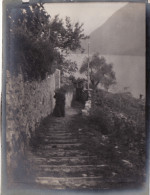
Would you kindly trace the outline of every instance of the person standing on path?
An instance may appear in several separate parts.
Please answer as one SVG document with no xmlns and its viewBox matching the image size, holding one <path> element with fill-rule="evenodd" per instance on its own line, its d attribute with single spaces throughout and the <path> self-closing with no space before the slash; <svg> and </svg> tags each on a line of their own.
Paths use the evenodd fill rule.
<svg viewBox="0 0 150 195">
<path fill-rule="evenodd" d="M 65 115 L 65 91 L 62 89 L 60 89 L 56 91 L 54 97 L 56 100 L 55 106 L 54 110 L 53 115 L 57 117 L 64 117 Z"/>
</svg>

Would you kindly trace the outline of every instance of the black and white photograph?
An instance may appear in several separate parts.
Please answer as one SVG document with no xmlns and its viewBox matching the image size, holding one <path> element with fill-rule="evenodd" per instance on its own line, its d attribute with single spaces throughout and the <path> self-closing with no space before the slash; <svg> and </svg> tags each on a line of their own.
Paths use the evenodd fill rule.
<svg viewBox="0 0 150 195">
<path fill-rule="evenodd" d="M 7 7 L 6 14 L 6 46 L 7 50 L 6 69 L 6 161 L 6 184 L 8 189 L 77 190 L 85 191 L 118 190 L 140 190 L 145 187 L 147 178 L 146 135 L 145 119 L 146 89 L 146 8 L 145 3 L 111 2 L 93 2 L 45 3 L 31 3 L 26 1 L 18 6 Z"/>
</svg>

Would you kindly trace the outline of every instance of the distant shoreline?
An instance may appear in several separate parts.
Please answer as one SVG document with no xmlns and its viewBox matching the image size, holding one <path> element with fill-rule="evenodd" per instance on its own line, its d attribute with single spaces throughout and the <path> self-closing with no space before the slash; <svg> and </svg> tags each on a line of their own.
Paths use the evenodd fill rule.
<svg viewBox="0 0 150 195">
<path fill-rule="evenodd" d="M 143 94 L 144 98 L 146 89 L 145 91 L 146 86 L 145 79 L 146 78 L 145 71 L 145 66 L 146 68 L 145 61 L 145 56 L 136 56 L 118 55 L 99 55 L 105 57 L 107 62 L 109 63 L 113 63 L 114 70 L 116 73 L 117 85 L 112 89 L 114 92 L 118 92 L 123 90 L 124 87 L 129 87 L 129 93 L 130 91 L 135 98 L 139 97 L 139 94 Z M 87 57 L 88 57 L 88 55 L 84 53 L 85 54 L 71 54 L 67 57 L 73 61 L 76 61 L 79 69 L 80 69 L 80 67 L 84 58 Z M 76 77 L 82 77 L 82 75 L 78 73 L 75 73 Z M 91 53 L 90 56 L 92 55 Z"/>
</svg>

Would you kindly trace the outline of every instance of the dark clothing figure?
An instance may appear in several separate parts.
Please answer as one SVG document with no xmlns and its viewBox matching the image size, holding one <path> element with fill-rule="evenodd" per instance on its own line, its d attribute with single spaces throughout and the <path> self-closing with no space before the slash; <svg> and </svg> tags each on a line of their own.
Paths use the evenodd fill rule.
<svg viewBox="0 0 150 195">
<path fill-rule="evenodd" d="M 55 96 L 54 97 L 56 100 L 55 107 L 53 112 L 54 116 L 59 117 L 64 117 L 65 115 L 65 94 L 61 92 L 56 92 Z"/>
<path fill-rule="evenodd" d="M 142 99 L 143 95 L 141 94 L 140 93 L 139 99 Z"/>
<path fill-rule="evenodd" d="M 83 89 L 83 87 L 81 88 L 76 88 L 76 100 L 84 104 L 85 104 L 85 103 L 88 99 L 88 91 Z"/>
<path fill-rule="evenodd" d="M 88 99 L 88 91 L 86 90 L 82 90 L 82 101 L 84 105 L 85 103 Z"/>
<path fill-rule="evenodd" d="M 80 88 L 76 88 L 76 100 L 80 102 L 82 101 L 82 90 L 84 89 Z"/>
</svg>

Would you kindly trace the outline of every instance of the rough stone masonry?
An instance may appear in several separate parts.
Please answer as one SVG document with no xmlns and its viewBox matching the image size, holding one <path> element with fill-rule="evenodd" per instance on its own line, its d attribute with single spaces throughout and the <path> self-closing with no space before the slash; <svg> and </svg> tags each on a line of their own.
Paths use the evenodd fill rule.
<svg viewBox="0 0 150 195">
<path fill-rule="evenodd" d="M 36 81 L 28 82 L 24 82 L 21 73 L 17 77 L 13 76 L 7 71 L 6 95 L 6 126 L 7 158 L 7 166 L 8 176 L 13 177 L 13 171 L 17 170 L 18 165 L 18 161 L 24 158 L 25 148 L 28 144 L 30 138 L 34 133 L 35 129 L 39 124 L 42 119 L 52 113 L 54 107 L 55 101 L 53 97 L 55 88 L 55 80 L 54 75 L 49 76 L 44 80 L 40 82 Z"/>
<path fill-rule="evenodd" d="M 30 139 L 34 134 L 36 129 L 39 125 L 42 119 L 46 117 L 52 113 L 55 105 L 55 101 L 54 96 L 56 85 L 55 87 L 55 82 L 56 78 L 55 74 L 48 76 L 45 80 L 41 81 L 33 81 L 29 82 L 29 81 L 24 82 L 21 72 L 17 77 L 12 75 L 7 70 L 6 94 L 6 127 L 7 161 L 7 169 L 8 179 L 13 181 L 14 175 L 18 172 L 22 171 L 22 167 L 17 167 L 25 162 L 22 162 L 26 157 L 25 153 Z M 66 108 L 70 107 L 73 97 L 73 92 L 69 91 L 66 94 Z"/>
</svg>

